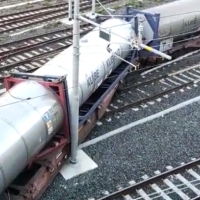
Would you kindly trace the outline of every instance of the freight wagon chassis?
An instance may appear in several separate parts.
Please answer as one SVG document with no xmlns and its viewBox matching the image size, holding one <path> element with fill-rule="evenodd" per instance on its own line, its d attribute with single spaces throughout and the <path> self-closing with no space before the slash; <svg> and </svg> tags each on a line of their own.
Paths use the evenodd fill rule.
<svg viewBox="0 0 200 200">
<path fill-rule="evenodd" d="M 60 77 L 50 76 L 52 77 L 37 76 L 25 73 L 12 73 L 4 78 L 6 90 L 8 90 L 17 84 L 23 81 L 30 80 L 37 81 L 44 86 L 49 88 L 57 95 L 66 114 L 62 128 L 45 147 L 33 160 L 26 168 L 13 182 L 7 189 L 4 194 L 0 194 L 0 200 L 38 200 L 54 178 L 59 172 L 61 168 L 70 155 L 70 127 L 69 104 L 67 87 L 66 76 Z M 80 107 L 79 114 L 79 142 L 80 144 L 107 110 L 107 108 L 114 95 L 117 88 L 129 71 L 130 67 L 123 61 L 120 66 L 115 70 L 110 75 L 86 102 Z M 130 62 L 133 60 L 135 52 L 131 52 L 130 56 L 128 56 L 126 60 Z"/>
</svg>

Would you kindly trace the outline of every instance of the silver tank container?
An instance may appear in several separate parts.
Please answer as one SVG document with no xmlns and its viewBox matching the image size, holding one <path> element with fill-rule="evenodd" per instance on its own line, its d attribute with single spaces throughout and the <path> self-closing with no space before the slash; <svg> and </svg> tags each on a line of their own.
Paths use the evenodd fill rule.
<svg viewBox="0 0 200 200">
<path fill-rule="evenodd" d="M 169 3 L 143 10 L 141 11 L 152 14 L 159 13 L 160 15 L 159 32 L 159 36 L 160 40 L 171 38 L 174 40 L 190 34 L 193 32 L 198 30 L 200 26 L 200 11 L 199 9 L 200 5 L 200 1 L 198 0 L 181 0 Z M 153 34 L 151 29 L 144 15 L 138 14 L 144 21 L 143 24 L 144 28 L 143 35 L 146 39 L 147 41 L 151 41 L 153 38 Z M 134 18 L 130 21 L 134 22 Z"/>
<path fill-rule="evenodd" d="M 27 165 L 29 162 L 45 145 L 58 131 L 63 121 L 64 113 L 57 97 L 48 89 L 34 81 L 25 81 L 11 88 L 11 90 L 0 97 L 0 150 L 0 194 L 8 186 Z M 80 95 L 80 105 L 84 103 L 88 98 L 99 86 L 105 79 L 122 61 L 106 51 L 106 48 L 109 43 L 99 37 L 99 33 L 98 29 L 95 29 L 82 38 L 80 44 L 80 79 L 79 83 Z M 34 73 L 40 75 L 67 75 L 69 98 L 71 103 L 71 97 L 72 71 L 73 67 L 72 62 L 72 48 L 71 46 Z M 119 19 L 111 19 L 102 24 L 103 27 L 114 27 L 108 29 L 128 39 L 135 36 L 131 25 Z M 111 37 L 111 42 L 116 43 L 111 45 L 111 49 L 118 55 L 124 58 L 130 53 L 130 46 L 120 37 L 113 35 Z"/>
<path fill-rule="evenodd" d="M 82 105 L 110 74 L 122 61 L 114 56 L 106 50 L 109 43 L 105 40 L 99 37 L 99 28 L 95 28 L 94 30 L 84 36 L 80 41 L 80 54 L 79 77 L 79 105 Z M 111 19 L 104 22 L 101 26 L 104 28 L 111 29 L 115 33 L 123 37 L 121 37 L 114 35 L 111 36 L 111 44 L 110 48 L 112 49 L 114 53 L 125 59 L 130 52 L 131 48 L 125 39 L 129 39 L 135 36 L 131 24 L 128 23 L 120 19 Z M 67 74 L 68 89 L 69 95 L 69 100 L 71 104 L 72 81 L 73 59 L 73 48 L 72 46 L 67 49 L 51 60 L 47 63 L 41 68 L 34 72 L 34 74 L 41 75 L 60 75 Z"/>
<path fill-rule="evenodd" d="M 14 86 L 11 90 L 0 97 L 0 193 L 2 193 L 5 189 L 27 165 L 34 156 L 38 153 L 60 128 L 63 121 L 63 111 L 58 99 L 51 91 L 34 81 L 26 81 Z M 30 100 L 26 100 L 27 98 L 31 98 Z"/>
</svg>

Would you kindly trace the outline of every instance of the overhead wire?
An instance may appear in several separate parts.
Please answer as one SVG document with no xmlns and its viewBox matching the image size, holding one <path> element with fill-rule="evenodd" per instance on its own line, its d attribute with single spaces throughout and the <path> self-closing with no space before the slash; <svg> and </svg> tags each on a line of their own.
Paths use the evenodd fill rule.
<svg viewBox="0 0 200 200">
<path fill-rule="evenodd" d="M 200 11 L 190 11 L 192 12 L 180 13 L 172 15 L 163 16 L 159 17 L 162 18 L 174 16 L 188 14 L 196 12 L 200 12 Z M 112 28 L 119 26 L 127 25 L 127 23 L 126 24 L 122 24 L 108 27 L 104 28 L 101 27 L 101 29 L 105 29 Z M 107 11 L 106 8 L 104 8 L 104 6 L 100 3 L 101 2 L 97 0 L 99 4 Z M 135 17 L 135 15 L 129 15 L 129 17 Z M 93 30 L 89 32 L 95 31 L 97 30 Z M 74 35 L 76 34 L 72 34 L 72 36 Z M 127 22 L 129 23 L 130 23 L 132 22 Z M 162 39 L 164 39 L 163 36 Z M 81 13 L 80 15 L 82 15 Z M 112 16 L 114 16 L 113 14 Z M 124 16 L 123 14 L 122 16 Z M 144 21 L 146 21 L 145 19 Z M 159 37 L 158 39 L 160 39 Z"/>
<path fill-rule="evenodd" d="M 34 97 L 30 99 L 26 100 L 28 99 L 20 100 L 19 102 L 27 101 L 33 99 L 38 98 L 46 95 L 40 95 L 41 96 Z M 7 104 L 1 105 L 0 106 L 1 107 L 13 104 L 13 103 L 17 103 L 18 102 L 14 102 L 9 104 L 5 105 Z M 180 42 L 189 40 L 191 39 L 183 39 L 185 40 L 174 42 L 176 43 L 180 43 Z M 10 195 L 8 190 L 8 199 L 10 199 Z M 71 89 L 69 88 L 65 89 L 63 90 L 66 90 Z M 107 78 L 113 78 L 114 76 L 110 77 Z M 87 47 L 85 46 L 79 46 L 82 47 Z M 156 47 L 158 46 L 154 46 L 154 48 Z M 53 90 L 52 93 L 54 93 Z M 129 50 L 125 50 L 128 51 L 129 51 Z M 5 195 L 7 196 L 6 193 Z M 133 49 L 129 49 L 131 50 Z M 49 94 L 45 94 L 47 95 Z M 56 92 L 55 93 L 56 95 Z"/>
<path fill-rule="evenodd" d="M 193 30 L 189 29 L 191 30 L 188 30 L 185 32 L 177 34 L 170 35 L 170 36 L 171 37 L 182 36 L 189 34 L 195 33 L 199 30 Z M 117 25 L 111 26 L 105 28 L 101 27 L 101 29 L 105 29 L 106 30 L 110 28 L 113 28 L 123 26 L 128 24 L 129 23 L 131 24 L 130 22 L 126 22 L 128 23 Z M 156 40 L 164 39 L 168 39 L 169 38 L 169 36 L 165 36 L 167 37 L 159 37 L 155 39 L 152 39 L 148 41 L 149 40 L 145 40 L 146 42 L 150 42 Z M 84 45 L 86 46 L 82 46 L 82 47 L 97 46 L 95 45 Z M 193 29 L 200 28 L 200 26 L 196 26 L 192 28 Z M 89 33 L 91 32 L 98 31 L 100 30 L 94 30 L 95 28 L 89 32 Z M 71 36 L 77 35 L 75 34 L 71 34 Z M 118 36 L 121 37 L 123 36 Z M 123 38 L 126 39 L 128 38 Z"/>
<path fill-rule="evenodd" d="M 200 10 L 198 11 L 194 11 L 183 13 L 174 14 L 174 15 L 161 16 L 160 19 L 164 18 L 169 17 L 180 15 L 190 14 L 196 12 L 200 12 Z M 105 29 L 114 28 L 119 26 L 123 26 L 129 24 L 131 24 L 131 22 L 127 22 L 124 24 L 116 25 L 107 27 L 105 28 L 101 27 L 101 29 Z M 173 36 L 177 36 L 180 35 L 189 34 L 189 31 L 187 31 L 187 32 L 175 35 L 171 35 Z M 164 39 L 167 39 L 168 37 L 168 36 L 166 37 L 161 37 L 154 40 Z M 129 15 L 129 17 L 133 17 L 134 19 L 135 15 Z M 89 32 L 98 31 L 100 30 L 94 30 L 95 28 L 94 29 Z M 199 26 L 195 27 L 192 29 L 197 28 L 199 28 L 197 27 Z M 72 36 L 76 35 L 77 34 L 72 34 Z M 151 40 L 149 41 L 145 41 L 148 42 L 153 41 Z M 152 20 L 154 19 L 150 19 L 148 20 Z M 146 20 L 145 20 L 143 21 L 148 21 Z M 98 0 L 97 1 L 100 3 Z M 124 16 L 123 14 L 122 17 Z M 80 15 L 82 15 L 81 13 Z M 113 14 L 112 16 L 114 16 Z"/>
<path fill-rule="evenodd" d="M 170 38 L 178 36 L 183 36 L 189 34 L 195 33 L 198 31 L 190 31 L 180 34 L 175 34 L 170 36 Z M 177 44 L 188 40 L 191 40 L 191 38 L 185 38 L 187 39 L 178 40 L 180 41 L 173 42 L 173 44 Z M 87 48 L 89 47 L 96 46 L 104 46 L 102 45 L 86 45 L 80 46 L 82 45 L 78 46 L 82 48 L 84 47 L 88 47 Z M 149 40 L 151 41 L 145 41 L 147 42 L 151 42 L 155 40 L 165 39 L 169 38 L 169 36 L 167 37 L 162 38 L 164 37 L 162 37 L 155 39 Z M 4 61 L 4 65 L 3 63 L 4 66 L 1 67 L 2 68 L 6 67 L 6 59 L 1 60 Z M 156 46 L 151 46 L 154 48 L 156 48 L 160 46 L 160 45 Z M 129 51 L 133 49 L 128 49 L 124 51 Z M 119 43 L 113 43 L 112 41 L 112 44 L 121 44 Z M 98 53 L 105 53 L 103 52 L 95 52 Z M 92 52 L 94 53 L 90 52 L 91 54 L 95 54 L 94 52 Z M 199 26 L 198 26 L 194 28 L 199 28 Z M 88 54 L 86 53 L 80 53 L 83 54 Z M 95 31 L 93 30 L 89 32 Z M 113 25 L 112 27 L 114 27 Z M 74 33 L 73 35 L 75 35 Z M 11 51 L 12 53 L 12 50 Z M 9 57 L 9 54 L 8 55 Z"/>
<path fill-rule="evenodd" d="M 186 38 L 188 39 L 185 39 L 178 41 L 173 42 L 173 44 L 177 44 L 191 40 L 191 38 Z M 97 54 L 102 53 L 106 53 L 108 52 L 103 52 L 97 51 L 99 52 L 94 52 L 86 53 L 82 52 L 84 53 L 81 53 L 81 55 L 86 54 Z M 103 45 L 90 45 L 86 46 L 78 46 L 82 48 L 82 47 L 86 47 L 101 46 L 105 46 Z M 161 45 L 157 45 L 153 46 L 150 47 L 154 48 L 161 47 L 159 46 Z M 125 50 L 121 50 L 122 52 L 134 50 L 132 49 L 129 49 Z M 122 44 L 120 43 L 111 43 L 114 44 Z M 200 36 L 199 37 L 200 39 Z"/>
<path fill-rule="evenodd" d="M 194 13 L 199 13 L 200 11 L 200 10 L 195 10 L 197 11 L 192 11 L 181 13 L 180 12 L 176 14 L 163 16 L 160 16 L 159 19 L 163 19 L 164 18 L 177 16 L 182 15 Z M 119 16 L 124 17 L 125 16 L 129 18 L 132 17 L 133 17 L 134 19 L 135 15 L 124 15 L 126 14 L 122 15 L 113 15 L 115 14 L 111 15 L 114 16 L 121 17 Z M 106 16 L 104 17 L 110 16 L 108 15 L 101 14 L 102 17 Z M 140 10 L 141 12 L 145 12 L 147 11 L 144 11 L 149 9 L 144 9 L 145 10 Z M 149 8 L 151 9 L 155 8 L 153 7 Z M 144 21 L 149 21 L 145 19 L 144 19 Z M 151 13 L 149 13 L 153 15 L 155 14 Z M 152 20 L 154 19 L 150 19 L 148 20 Z"/>
<path fill-rule="evenodd" d="M 5 195 L 7 200 L 11 200 L 10 193 L 8 189 L 6 189 L 7 193 L 7 195 L 5 191 L 4 194 Z"/>
<path fill-rule="evenodd" d="M 102 29 L 106 30 L 112 28 L 124 26 L 127 26 L 128 24 L 132 24 L 132 22 L 125 22 L 127 23 L 116 25 L 115 25 L 107 27 L 103 28 L 105 27 L 94 27 L 94 29 L 89 32 L 93 32 L 98 31 L 100 30 L 99 29 Z M 199 30 L 193 30 L 189 29 L 191 30 L 185 30 L 187 31 L 178 34 L 170 35 L 170 37 L 180 36 L 181 36 L 197 32 Z M 167 39 L 169 38 L 169 36 L 164 36 L 166 37 L 159 37 L 155 39 L 152 39 L 148 41 L 147 39 L 146 42 L 150 42 L 154 40 Z M 198 27 L 198 25 L 192 28 L 193 29 L 200 28 L 200 24 Z M 72 36 L 76 35 L 77 34 L 72 34 Z M 118 36 L 120 37 L 124 38 L 122 36 Z M 96 28 L 100 28 L 98 29 L 96 29 Z M 94 30 L 95 28 L 96 30 Z"/>
<path fill-rule="evenodd" d="M 110 17 L 115 18 L 113 16 L 105 7 L 99 0 L 96 0 L 104 10 L 108 13 Z"/>
<path fill-rule="evenodd" d="M 14 98 L 15 98 L 19 100 L 23 100 L 23 99 L 16 97 L 12 96 L 12 94 L 9 94 Z M 79 86 L 81 85 L 85 85 L 83 84 L 79 84 Z M 113 78 L 114 77 L 109 77 L 109 78 Z M 132 50 L 131 48 L 130 50 Z M 99 51 L 98 53 L 100 53 Z M 65 69 L 64 67 L 63 69 Z M 86 82 L 85 84 L 87 84 Z M 68 89 L 70 89 L 69 87 Z M 153 66 L 152 65 L 152 67 L 153 67 Z M 155 65 L 155 67 L 156 67 L 156 66 Z M 126 72 L 126 74 L 127 74 L 127 73 Z M 8 92 L 9 92 L 9 91 L 8 90 Z M 108 78 L 107 78 L 107 79 L 108 79 Z"/>
<path fill-rule="evenodd" d="M 129 24 L 127 23 L 125 24 L 123 24 L 112 26 L 112 28 L 114 27 L 125 25 Z M 17 99 L 24 100 L 26 101 L 28 99 L 23 99 L 15 97 L 13 97 L 11 94 L 12 97 Z M 181 15 L 191 13 L 191 12 L 186 12 L 188 13 L 181 13 L 177 15 Z M 98 28 L 105 29 L 111 28 L 111 27 L 105 27 L 107 28 L 100 27 Z M 159 38 L 158 38 L 155 40 L 162 39 L 163 39 L 163 37 Z M 130 51 L 133 49 L 128 49 L 130 50 L 124 50 L 126 51 Z M 185 33 L 183 34 L 191 34 L 187 32 Z M 177 41 L 177 43 L 180 43 L 181 41 Z M 170 17 L 169 16 L 165 16 L 162 18 L 166 17 Z M 178 35 L 174 35 L 177 36 L 182 35 L 180 34 Z M 171 16 L 176 16 L 174 15 L 170 15 L 171 18 Z M 96 30 L 93 30 L 89 32 L 95 31 Z M 191 33 L 195 32 L 197 31 L 193 31 Z M 189 39 L 185 39 L 186 42 L 186 40 L 190 40 Z M 118 37 L 122 37 L 122 38 L 124 37 L 120 36 Z M 91 46 L 93 45 L 90 45 L 87 47 Z M 108 78 L 112 78 L 114 77 L 110 77 Z M 126 39 L 127 41 L 127 38 L 123 38 Z M 97 1 L 100 3 L 98 0 Z M 192 12 L 193 13 L 194 13 L 194 11 Z M 74 35 L 76 34 L 71 34 Z M 66 88 L 69 89 L 71 88 Z M 130 21 L 129 23 L 131 23 Z M 173 37 L 172 35 L 171 37 Z M 183 40 L 181 40 L 183 41 L 185 41 Z M 99 51 L 98 53 L 100 53 Z M 82 83 L 81 85 L 83 85 Z M 80 84 L 79 85 L 80 87 Z"/>
<path fill-rule="evenodd" d="M 174 14 L 172 15 L 160 16 L 159 19 L 170 17 L 181 15 L 190 14 L 196 12 L 200 13 L 200 10 L 196 10 L 198 11 L 193 11 L 182 13 Z M 110 26 L 106 28 L 101 27 L 101 29 L 105 29 L 112 28 L 120 26 L 123 26 L 129 24 L 133 24 L 130 22 L 125 23 L 127 24 L 122 24 L 118 25 Z M 136 16 L 134 15 L 128 15 L 128 16 L 133 18 Z M 148 19 L 147 21 L 145 18 L 143 22 L 148 21 Z M 83 16 L 83 14 L 78 14 L 81 16 Z M 149 19 L 149 21 L 153 20 L 155 19 Z M 97 30 L 91 30 L 94 31 L 99 31 Z M 120 15 L 123 17 L 124 17 L 124 15 Z M 74 34 L 71 36 L 75 35 L 77 34 Z M 113 16 L 114 16 L 116 15 L 111 15 Z M 106 15 L 109 16 L 110 16 L 110 15 Z M 152 15 L 154 15 L 153 13 Z M 68 31 L 67 29 L 66 31 Z"/>
<path fill-rule="evenodd" d="M 14 102 L 1 105 L 1 101 L 0 104 L 0 108 L 3 107 L 15 104 L 24 102 L 34 99 L 50 95 L 54 94 L 57 95 L 57 91 L 51 91 L 51 93 L 49 94 L 40 95 L 33 97 L 27 97 L 26 99 L 22 99 L 13 97 L 14 98 L 20 101 L 16 101 Z M 118 75 L 114 75 L 109 77 L 108 77 L 103 81 L 110 79 L 117 77 L 118 77 Z M 67 88 L 62 90 L 62 91 L 66 91 L 75 87 L 69 87 Z M 80 83 L 78 87 L 82 86 L 83 85 L 87 85 L 87 83 Z M 190 58 L 196 57 L 200 55 L 193 55 L 195 56 L 190 56 Z M 128 73 L 133 73 L 131 72 L 127 72 L 125 73 L 124 73 L 126 75 L 130 74 Z M 160 66 L 158 65 L 153 65 L 155 66 L 151 66 L 151 68 L 153 67 Z M 11 96 L 12 98 L 12 94 L 9 92 L 11 91 L 7 91 Z M 162 63 L 167 65 L 169 64 L 166 63 Z M 123 74 L 123 73 L 120 74 L 123 75 Z M 136 70 L 135 72 L 137 72 Z M 31 79 L 30 81 L 32 81 Z"/>
<path fill-rule="evenodd" d="M 173 42 L 173 44 L 177 44 L 191 40 L 193 38 L 185 38 L 187 39 L 183 39 L 178 41 Z M 85 45 L 81 46 L 83 45 L 78 46 L 82 48 L 84 47 L 88 48 L 89 47 L 93 47 L 97 46 L 96 47 L 100 46 L 104 46 L 105 45 L 100 45 L 96 44 L 98 45 Z M 97 54 L 102 53 L 106 53 L 108 52 L 103 52 L 97 51 L 99 52 L 90 52 L 88 53 L 82 52 L 81 55 L 86 54 Z M 185 34 L 179 34 L 175 35 L 170 36 L 172 37 L 177 36 L 182 36 Z M 189 32 L 185 33 L 188 34 L 196 33 L 196 31 L 191 31 Z M 132 49 L 129 49 L 125 50 L 121 50 L 122 52 L 134 50 Z M 156 48 L 161 46 L 159 45 L 154 45 L 156 46 L 152 46 L 150 47 Z M 120 43 L 114 42 L 112 42 L 112 44 L 122 44 L 119 42 Z M 152 41 L 151 39 L 151 42 L 155 40 L 157 39 L 153 39 Z M 5 65 L 1 67 L 0 68 L 4 68 Z M 4 61 L 4 63 L 6 59 L 5 57 Z M 60 56 L 62 55 L 61 53 Z M 63 56 L 65 56 L 64 54 Z M 9 54 L 8 55 L 9 57 Z"/>
</svg>

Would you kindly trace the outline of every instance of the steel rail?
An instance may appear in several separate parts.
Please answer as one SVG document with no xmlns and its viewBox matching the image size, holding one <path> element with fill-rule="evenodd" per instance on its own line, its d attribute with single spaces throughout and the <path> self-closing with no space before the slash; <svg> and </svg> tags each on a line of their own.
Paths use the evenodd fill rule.
<svg viewBox="0 0 200 200">
<path fill-rule="evenodd" d="M 10 22 L 4 25 L 5 24 L 0 24 L 0 34 L 2 34 L 19 29 L 24 28 L 28 26 L 31 26 L 40 23 L 53 20 L 64 17 L 66 17 L 68 10 L 66 9 L 62 9 L 62 11 L 51 11 L 54 13 L 41 14 L 28 17 L 27 19 L 25 18 L 20 19 L 18 23 L 17 21 Z M 88 5 L 87 6 L 88 2 L 84 2 L 80 4 L 80 11 L 85 11 L 90 8 L 91 8 L 92 5 Z M 115 0 L 103 0 L 102 3 L 111 3 L 117 1 Z"/>
<path fill-rule="evenodd" d="M 196 159 L 198 160 L 192 161 L 190 162 L 181 166 L 179 166 L 168 171 L 162 173 L 155 176 L 142 181 L 131 186 L 129 186 L 120 190 L 110 194 L 104 197 L 97 199 L 100 200 L 113 200 L 117 198 L 121 198 L 126 199 L 122 197 L 126 196 L 124 195 L 129 195 L 135 193 L 137 193 L 137 189 L 138 190 L 150 185 L 150 184 L 154 184 L 156 182 L 161 181 L 166 178 L 170 176 L 170 175 L 174 175 L 176 174 L 185 172 L 186 170 L 194 167 L 200 164 L 200 159 Z M 196 196 L 195 200 L 197 198 Z"/>
<path fill-rule="evenodd" d="M 59 37 L 51 39 L 51 38 L 45 41 L 42 42 L 38 42 L 37 40 L 36 44 L 32 44 L 28 45 L 27 44 L 19 47 L 20 48 L 15 48 L 11 50 L 8 50 L 4 52 L 0 52 L 0 59 L 6 59 L 17 54 L 24 52 L 28 50 L 31 50 L 40 47 L 44 45 L 51 44 L 62 41 L 68 39 L 70 39 L 72 36 L 72 32 L 68 33 L 67 32 L 66 36 Z M 49 34 L 45 34 L 40 36 L 29 37 L 31 38 L 29 39 L 33 39 L 35 38 L 39 39 L 40 38 L 45 36 L 44 35 L 48 35 Z M 85 30 L 81 32 L 81 34 L 85 34 L 92 30 L 92 28 L 88 28 L 88 30 Z M 83 28 L 88 26 L 88 24 L 82 24 L 80 28 Z M 54 32 L 55 34 L 58 33 L 63 31 L 56 31 Z M 22 39 L 21 41 L 26 41 L 26 39 Z M 72 29 L 68 29 L 69 32 Z M 49 35 L 51 34 L 53 33 L 50 33 Z M 12 43 L 17 43 L 15 42 L 14 42 Z M 27 40 L 29 40 L 28 38 Z M 5 49 L 5 46 L 4 47 Z"/>
<path fill-rule="evenodd" d="M 126 110 L 129 108 L 135 107 L 147 102 L 150 101 L 157 99 L 158 97 L 162 97 L 162 96 L 178 90 L 188 86 L 194 83 L 195 83 L 196 80 L 194 80 L 176 87 L 172 88 L 157 94 L 151 96 L 137 101 L 132 103 L 130 103 L 128 104 L 115 109 L 107 111 L 105 114 L 105 116 L 106 116 L 119 112 Z"/>
<path fill-rule="evenodd" d="M 27 17 L 40 14 L 35 12 L 40 12 L 42 13 L 41 14 L 45 14 L 52 11 L 49 11 L 49 9 L 54 9 L 58 7 L 67 6 L 67 3 L 61 3 L 63 4 L 59 4 L 50 6 L 44 6 L 41 8 L 31 9 L 26 11 L 16 12 L 9 14 L 5 14 L 0 16 L 1 17 L 0 21 L 0 25 L 1 24 L 5 22 L 16 21 L 19 19 L 23 19 L 21 18 L 25 19 Z"/>
</svg>

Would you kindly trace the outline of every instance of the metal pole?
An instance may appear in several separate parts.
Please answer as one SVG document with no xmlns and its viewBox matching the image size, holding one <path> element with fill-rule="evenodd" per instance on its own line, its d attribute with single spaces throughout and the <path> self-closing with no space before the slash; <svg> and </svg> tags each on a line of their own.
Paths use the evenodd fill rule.
<svg viewBox="0 0 200 200">
<path fill-rule="evenodd" d="M 156 54 L 161 56 L 162 57 L 167 58 L 165 59 L 171 60 L 172 58 L 172 57 L 166 54 L 155 49 L 144 44 L 139 44 L 141 47 L 150 52 L 152 52 Z"/>
<path fill-rule="evenodd" d="M 68 0 L 68 17 L 69 21 L 72 20 L 72 0 Z"/>
<path fill-rule="evenodd" d="M 92 15 L 96 14 L 95 13 L 95 1 L 97 0 L 92 0 Z"/>
<path fill-rule="evenodd" d="M 73 98 L 71 106 L 71 153 L 71 158 L 70 162 L 74 164 L 77 162 L 77 158 L 78 140 L 79 118 L 79 46 L 80 32 L 79 13 L 79 0 L 75 0 L 74 3 L 74 14 L 73 33 L 73 70 L 72 89 L 72 94 Z"/>
</svg>

